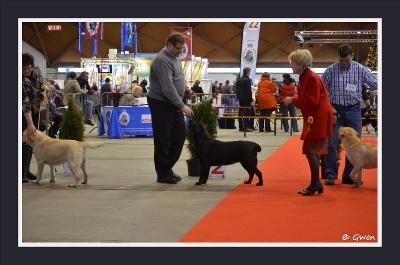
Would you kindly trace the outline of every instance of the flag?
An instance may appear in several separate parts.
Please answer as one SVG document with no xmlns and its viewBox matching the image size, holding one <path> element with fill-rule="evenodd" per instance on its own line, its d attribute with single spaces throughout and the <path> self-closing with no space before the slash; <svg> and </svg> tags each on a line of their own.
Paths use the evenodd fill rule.
<svg viewBox="0 0 400 265">
<path fill-rule="evenodd" d="M 133 33 L 132 26 L 132 22 L 125 22 L 124 25 L 124 45 L 127 46 L 132 47 L 133 39 Z"/>
<path fill-rule="evenodd" d="M 190 28 L 186 30 L 181 32 L 172 28 L 170 29 L 170 33 L 174 33 L 176 32 L 180 33 L 185 36 L 186 40 L 185 47 L 181 54 L 181 55 L 179 58 L 183 61 L 191 61 L 192 59 L 192 29 Z"/>
<path fill-rule="evenodd" d="M 240 76 L 242 76 L 244 67 L 249 67 L 251 70 L 250 75 L 250 79 L 254 82 L 255 78 L 257 57 L 258 45 L 260 28 L 261 22 L 246 22 L 243 29 L 242 41 L 241 56 Z"/>
<path fill-rule="evenodd" d="M 82 23 L 80 22 L 78 22 L 78 49 L 80 54 L 82 55 Z"/>
<path fill-rule="evenodd" d="M 87 39 L 102 39 L 103 37 L 103 22 L 85 22 L 84 25 L 84 34 L 85 32 L 84 38 Z"/>
</svg>

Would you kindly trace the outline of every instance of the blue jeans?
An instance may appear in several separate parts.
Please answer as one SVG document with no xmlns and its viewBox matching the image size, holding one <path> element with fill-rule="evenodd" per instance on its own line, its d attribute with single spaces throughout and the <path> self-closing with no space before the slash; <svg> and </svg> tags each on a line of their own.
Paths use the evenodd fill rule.
<svg viewBox="0 0 400 265">
<path fill-rule="evenodd" d="M 282 112 L 282 116 L 284 117 L 288 117 L 288 113 L 289 113 L 290 117 L 296 117 L 296 110 L 294 105 L 293 104 L 289 104 L 287 107 L 282 101 L 280 104 L 280 108 Z M 291 124 L 293 132 L 294 131 L 298 131 L 298 126 L 297 119 L 291 119 Z M 286 133 L 289 129 L 289 126 L 288 119 L 284 119 L 286 118 L 282 119 L 282 123 L 285 131 Z"/>
<path fill-rule="evenodd" d="M 350 127 L 354 129 L 358 132 L 360 139 L 361 135 L 362 125 L 360 111 L 360 103 L 354 105 L 348 106 L 342 106 L 333 104 L 333 107 L 337 110 L 338 116 L 337 123 L 333 127 L 333 133 L 329 137 L 329 142 L 328 153 L 325 157 L 325 177 L 329 178 L 333 178 L 337 179 L 338 166 L 337 163 L 337 154 L 338 132 L 339 126 Z M 349 175 L 353 168 L 353 166 L 350 162 L 346 157 L 345 167 L 343 173 L 342 180 L 350 177 Z"/>
<path fill-rule="evenodd" d="M 88 100 L 85 100 L 85 120 L 88 121 L 92 121 L 93 113 L 93 102 Z"/>
</svg>

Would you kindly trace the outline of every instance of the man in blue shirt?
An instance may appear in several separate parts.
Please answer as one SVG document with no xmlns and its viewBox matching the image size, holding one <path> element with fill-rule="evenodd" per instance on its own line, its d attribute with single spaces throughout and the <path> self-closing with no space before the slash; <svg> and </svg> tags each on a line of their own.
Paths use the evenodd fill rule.
<svg viewBox="0 0 400 265">
<path fill-rule="evenodd" d="M 322 79 L 327 89 L 334 115 L 337 115 L 337 123 L 333 125 L 333 132 L 329 139 L 329 151 L 325 158 L 325 185 L 334 185 L 338 175 L 337 152 L 338 134 L 338 130 L 340 126 L 350 127 L 356 130 L 361 138 L 362 125 L 361 116 L 362 86 L 365 82 L 373 90 L 377 89 L 377 78 L 366 67 L 356 62 L 352 61 L 354 55 L 352 48 L 349 44 L 342 44 L 338 50 L 338 61 L 327 68 L 323 74 Z M 345 166 L 342 177 L 342 184 L 354 184 L 350 178 L 349 175 L 353 168 L 353 166 L 346 157 Z"/>
</svg>

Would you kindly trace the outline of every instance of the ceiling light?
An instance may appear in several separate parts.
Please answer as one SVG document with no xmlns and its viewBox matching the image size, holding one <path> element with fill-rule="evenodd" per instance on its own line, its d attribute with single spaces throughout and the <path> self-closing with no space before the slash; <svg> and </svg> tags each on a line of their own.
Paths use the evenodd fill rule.
<svg viewBox="0 0 400 265">
<path fill-rule="evenodd" d="M 304 45 L 304 39 L 301 35 L 297 35 L 295 34 L 293 38 L 300 47 L 303 47 Z"/>
</svg>

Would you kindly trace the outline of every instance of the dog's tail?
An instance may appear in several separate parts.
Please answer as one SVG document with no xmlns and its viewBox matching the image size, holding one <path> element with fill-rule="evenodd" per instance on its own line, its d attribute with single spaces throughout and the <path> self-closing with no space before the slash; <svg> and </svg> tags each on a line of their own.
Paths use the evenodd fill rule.
<svg viewBox="0 0 400 265">
<path fill-rule="evenodd" d="M 260 145 L 256 143 L 254 143 L 255 150 L 258 152 L 260 152 L 262 149 Z"/>
<path fill-rule="evenodd" d="M 83 141 L 85 142 L 80 142 L 83 148 L 90 148 L 94 149 L 105 145 L 104 144 L 103 142 L 89 142 Z"/>
</svg>

